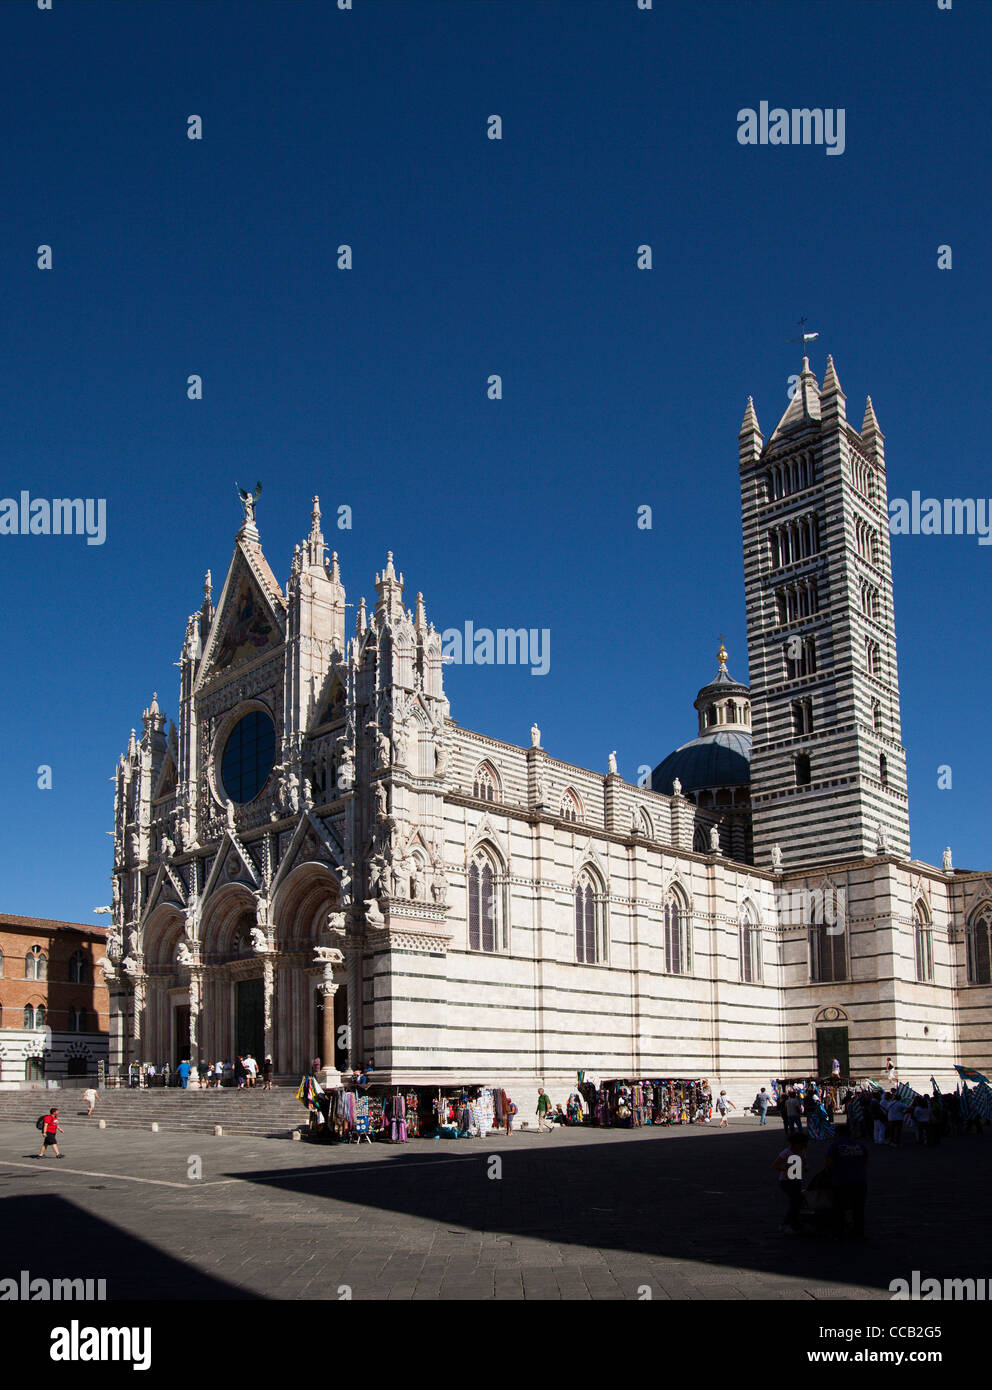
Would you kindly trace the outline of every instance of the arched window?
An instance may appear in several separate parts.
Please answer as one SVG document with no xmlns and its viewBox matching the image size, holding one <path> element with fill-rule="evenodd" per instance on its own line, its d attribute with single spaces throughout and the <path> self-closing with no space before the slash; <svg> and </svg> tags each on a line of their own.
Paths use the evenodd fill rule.
<svg viewBox="0 0 992 1390">
<path fill-rule="evenodd" d="M 837 895 L 829 891 L 815 890 L 810 896 L 809 927 L 810 977 L 813 982 L 833 982 L 847 980 L 845 943 L 846 923 L 842 914 L 837 909 Z M 828 903 L 828 911 L 824 910 L 824 897 Z"/>
<path fill-rule="evenodd" d="M 888 788 L 888 777 L 887 758 L 885 754 L 881 754 L 879 758 L 879 779 L 884 790 Z"/>
<path fill-rule="evenodd" d="M 796 787 L 811 785 L 811 761 L 809 755 L 805 754 L 799 754 L 795 760 L 795 765 Z"/>
<path fill-rule="evenodd" d="M 559 818 L 574 823 L 580 819 L 580 805 L 577 796 L 573 791 L 569 789 L 562 798 L 559 811 Z"/>
<path fill-rule="evenodd" d="M 688 905 L 677 891 L 672 891 L 665 906 L 665 968 L 668 974 L 688 974 L 691 970 L 691 943 Z"/>
<path fill-rule="evenodd" d="M 25 979 L 30 980 L 45 980 L 47 976 L 47 959 L 42 952 L 40 946 L 34 945 L 25 957 Z"/>
<path fill-rule="evenodd" d="M 709 852 L 708 839 L 707 834 L 703 828 L 697 826 L 694 831 L 693 840 L 693 851 L 704 854 Z"/>
<path fill-rule="evenodd" d="M 932 982 L 934 977 L 933 960 L 932 925 L 926 906 L 922 899 L 917 901 L 914 913 L 914 924 L 916 979 L 920 982 Z"/>
<path fill-rule="evenodd" d="M 866 669 L 868 674 L 874 676 L 879 675 L 879 648 L 877 643 L 873 639 L 865 638 L 865 651 Z"/>
<path fill-rule="evenodd" d="M 575 891 L 575 939 L 576 959 L 578 963 L 595 964 L 601 960 L 603 907 L 602 896 L 599 885 L 590 872 L 584 869 L 579 875 Z"/>
<path fill-rule="evenodd" d="M 89 983 L 89 963 L 86 956 L 82 950 L 78 950 L 70 957 L 68 978 L 71 983 Z"/>
<path fill-rule="evenodd" d="M 874 732 L 878 733 L 882 733 L 882 714 L 880 701 L 872 697 L 871 704 L 872 721 Z"/>
<path fill-rule="evenodd" d="M 468 881 L 468 918 L 469 948 L 476 951 L 497 952 L 502 947 L 502 929 L 500 892 L 496 862 L 486 850 L 481 847 L 475 851 L 469 868 Z"/>
<path fill-rule="evenodd" d="M 46 1013 L 44 1005 L 33 1006 L 29 1004 L 24 1007 L 24 1027 L 27 1028 L 35 1029 L 44 1027 Z"/>
<path fill-rule="evenodd" d="M 650 817 L 645 809 L 641 807 L 640 814 L 640 826 L 639 833 L 646 838 L 653 838 L 653 825 Z"/>
<path fill-rule="evenodd" d="M 746 983 L 760 983 L 762 979 L 762 936 L 760 924 L 756 921 L 756 916 L 748 904 L 745 904 L 741 914 L 740 925 L 740 979 Z"/>
<path fill-rule="evenodd" d="M 992 984 L 992 903 L 984 903 L 976 910 L 967 929 L 967 959 L 969 984 Z"/>
<path fill-rule="evenodd" d="M 483 763 L 476 769 L 473 780 L 473 797 L 490 802 L 495 802 L 500 799 L 497 793 L 498 779 L 494 768 L 489 763 Z"/>
</svg>

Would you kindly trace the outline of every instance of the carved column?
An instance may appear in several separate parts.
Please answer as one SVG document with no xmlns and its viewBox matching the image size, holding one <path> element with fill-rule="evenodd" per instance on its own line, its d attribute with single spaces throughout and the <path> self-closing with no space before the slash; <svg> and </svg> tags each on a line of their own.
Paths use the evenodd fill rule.
<svg viewBox="0 0 992 1390">
<path fill-rule="evenodd" d="M 263 956 L 263 1047 L 264 1055 L 272 1058 L 275 1070 L 274 1034 L 273 1021 L 274 1010 L 275 976 L 274 958 L 271 953 Z"/>
<path fill-rule="evenodd" d="M 202 1003 L 202 967 L 195 966 L 190 968 L 189 979 L 189 1058 L 192 1076 L 196 1076 L 200 1058 L 200 1046 Z"/>
<path fill-rule="evenodd" d="M 362 1009 L 362 971 L 361 942 L 353 939 L 349 944 L 347 956 L 348 984 L 347 1004 L 349 1043 L 349 1066 L 352 1072 L 356 1072 L 364 1068 L 365 1060 Z"/>
<path fill-rule="evenodd" d="M 339 949 L 319 945 L 314 952 L 314 966 L 322 968 L 322 977 L 317 984 L 316 989 L 321 1001 L 319 1006 L 322 1010 L 321 1027 L 321 1059 L 323 1063 L 320 1079 L 323 1086 L 332 1088 L 341 1086 L 341 1075 L 335 1066 L 334 1000 L 338 987 L 333 978 L 334 968 L 342 966 L 344 957 Z"/>
</svg>

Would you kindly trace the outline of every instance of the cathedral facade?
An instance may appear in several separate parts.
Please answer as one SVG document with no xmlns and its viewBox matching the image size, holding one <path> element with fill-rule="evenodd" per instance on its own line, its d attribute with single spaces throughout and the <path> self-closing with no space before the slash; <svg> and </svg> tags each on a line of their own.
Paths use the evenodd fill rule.
<svg viewBox="0 0 992 1390">
<path fill-rule="evenodd" d="M 911 861 L 905 759 L 901 739 L 883 438 L 869 398 L 860 432 L 847 423 L 844 395 L 830 358 L 821 387 L 806 361 L 794 399 L 767 441 L 749 400 L 739 437 L 750 687 L 732 678 L 722 645 L 715 675 L 695 697 L 696 736 L 659 764 L 648 787 L 578 767 L 553 758 L 535 725 L 518 746 L 464 728 L 452 718 L 443 683 L 444 642 L 418 594 L 409 608 L 391 554 L 375 580 L 375 606 L 360 601 L 349 633 L 337 556 L 328 559 L 317 500 L 284 591 L 263 555 L 251 496 L 217 605 L 209 580 L 183 639 L 178 726 L 168 724 L 154 696 L 117 767 L 112 925 L 105 964 L 111 999 L 111 1065 L 271 1055 L 277 1076 L 298 1078 L 318 1056 L 327 1081 L 373 1058 L 376 1080 L 414 1085 L 496 1084 L 514 1094 L 543 1084 L 557 1100 L 581 1067 L 602 1077 L 705 1077 L 739 1095 L 778 1076 L 822 1074 L 838 1058 L 845 1076 L 877 1076 L 890 1055 L 905 1079 L 950 1078 L 954 1061 L 990 1065 L 992 875 Z"/>
</svg>

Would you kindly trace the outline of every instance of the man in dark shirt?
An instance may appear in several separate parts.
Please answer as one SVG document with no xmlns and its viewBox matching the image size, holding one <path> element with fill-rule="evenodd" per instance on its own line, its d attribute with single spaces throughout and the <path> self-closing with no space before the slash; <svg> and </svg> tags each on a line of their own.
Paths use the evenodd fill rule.
<svg viewBox="0 0 992 1390">
<path fill-rule="evenodd" d="M 835 1233 L 842 1237 L 845 1229 L 845 1213 L 850 1209 L 854 1237 L 864 1239 L 864 1214 L 867 1186 L 868 1146 L 861 1140 L 850 1137 L 845 1126 L 838 1126 L 835 1138 L 826 1151 L 825 1165 L 830 1174 L 833 1194 Z"/>
</svg>

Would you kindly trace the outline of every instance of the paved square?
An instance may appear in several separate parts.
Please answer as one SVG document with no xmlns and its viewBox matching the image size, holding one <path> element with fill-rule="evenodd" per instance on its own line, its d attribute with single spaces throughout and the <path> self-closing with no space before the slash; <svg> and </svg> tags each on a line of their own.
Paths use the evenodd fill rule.
<svg viewBox="0 0 992 1390">
<path fill-rule="evenodd" d="M 988 1273 L 973 1214 L 985 1208 L 986 1139 L 949 1139 L 936 1149 L 872 1149 L 866 1244 L 777 1236 L 783 1206 L 771 1165 L 784 1140 L 778 1123 L 761 1130 L 751 1117 L 736 1117 L 730 1129 L 561 1130 L 463 1141 L 418 1141 L 401 1146 L 320 1146 L 283 1141 L 92 1128 L 69 1120 L 64 1160 L 36 1160 L 37 1141 L 31 1125 L 0 1122 L 0 1189 L 4 1244 L 2 1276 L 105 1277 L 108 1298 L 445 1299 L 761 1299 L 882 1299 L 895 1277 L 983 1277 Z M 812 1145 L 811 1165 L 818 1168 L 824 1146 Z"/>
</svg>

